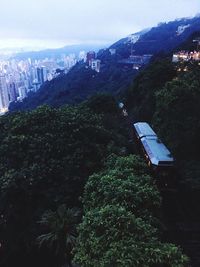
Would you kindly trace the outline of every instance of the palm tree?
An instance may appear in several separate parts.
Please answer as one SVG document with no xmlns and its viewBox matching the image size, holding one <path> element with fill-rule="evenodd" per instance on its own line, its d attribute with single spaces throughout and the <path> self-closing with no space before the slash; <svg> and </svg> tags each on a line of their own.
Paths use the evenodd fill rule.
<svg viewBox="0 0 200 267">
<path fill-rule="evenodd" d="M 66 205 L 61 205 L 55 212 L 50 210 L 44 213 L 39 223 L 47 227 L 47 233 L 40 235 L 37 240 L 39 247 L 46 245 L 49 249 L 54 250 L 56 256 L 58 256 L 61 261 L 61 265 L 67 267 L 72 267 L 72 250 L 75 244 L 76 238 L 76 226 L 79 220 L 80 216 L 80 211 L 74 208 L 70 209 L 65 206 Z"/>
</svg>

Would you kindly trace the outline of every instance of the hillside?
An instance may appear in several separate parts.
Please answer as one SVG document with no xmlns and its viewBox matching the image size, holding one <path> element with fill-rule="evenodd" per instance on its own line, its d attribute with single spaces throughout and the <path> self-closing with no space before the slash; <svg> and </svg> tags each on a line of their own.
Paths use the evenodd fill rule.
<svg viewBox="0 0 200 267">
<path fill-rule="evenodd" d="M 68 106 L 57 109 L 44 106 L 30 112 L 21 112 L 4 115 L 0 119 L 1 130 L 0 135 L 0 223 L 1 248 L 0 253 L 0 266 L 5 267 L 15 265 L 25 267 L 44 266 L 55 267 L 70 266 L 72 260 L 84 267 L 102 266 L 131 267 L 133 262 L 136 267 L 147 266 L 158 266 L 158 263 L 166 267 L 177 266 L 185 267 L 189 259 L 183 254 L 182 249 L 175 245 L 162 240 L 163 230 L 160 213 L 161 205 L 161 196 L 151 174 L 143 159 L 133 154 L 132 146 L 129 142 L 128 128 L 115 100 L 111 96 L 101 95 L 92 98 L 79 106 Z"/>
<path fill-rule="evenodd" d="M 92 95 L 105 92 L 114 94 L 115 95 L 126 88 L 131 82 L 133 77 L 137 72 L 131 69 L 125 70 L 121 67 L 115 64 L 117 63 L 112 64 L 109 62 L 101 67 L 101 72 L 99 73 L 96 72 L 87 67 L 84 63 L 79 63 L 73 67 L 67 75 L 61 75 L 55 79 L 49 82 L 47 81 L 36 93 L 32 93 L 21 103 L 12 103 L 9 108 L 10 111 L 33 109 L 43 104 L 47 104 L 54 107 L 58 107 L 67 104 L 76 104 L 81 102 L 85 100 Z"/>
<path fill-rule="evenodd" d="M 200 159 L 199 155 L 200 145 L 199 139 L 200 131 L 199 125 L 200 87 L 200 70 L 199 63 L 194 61 L 171 63 L 171 56 L 162 59 L 158 59 L 150 64 L 148 67 L 137 76 L 132 86 L 129 88 L 124 96 L 124 100 L 131 122 L 142 121 L 146 121 L 150 123 L 175 157 L 176 161 L 175 176 L 176 184 L 176 192 L 167 193 L 162 193 L 163 201 L 163 210 L 166 215 L 166 222 L 170 230 L 167 235 L 183 247 L 192 260 L 192 266 L 198 267 L 200 263 L 199 247 L 200 245 L 200 234 L 199 230 L 200 222 L 200 210 L 198 205 L 200 193 L 200 172 L 199 163 Z M 199 36 L 198 32 L 177 48 L 177 51 L 182 48 L 187 50 L 196 48 L 192 42 L 193 38 Z"/>
<path fill-rule="evenodd" d="M 200 86 L 199 84 L 200 70 L 198 62 L 191 61 L 172 63 L 172 55 L 155 59 L 145 70 L 144 70 L 139 73 L 132 84 L 124 95 L 124 102 L 132 121 L 146 121 L 153 125 L 162 138 L 165 140 L 177 158 L 177 162 L 184 160 L 199 160 L 199 152 L 200 146 L 198 138 L 199 134 L 198 124 L 200 99 L 199 90 Z M 195 50 L 197 45 L 193 43 L 193 40 L 200 36 L 200 32 L 196 32 L 189 38 L 175 49 L 174 51 L 184 50 Z"/>
<path fill-rule="evenodd" d="M 33 109 L 42 104 L 48 104 L 55 107 L 70 103 L 70 104 L 79 103 L 95 93 L 102 92 L 110 93 L 116 95 L 123 91 L 131 83 L 138 72 L 138 69 L 132 69 L 133 64 L 128 64 L 130 55 L 143 55 L 150 54 L 155 56 L 160 53 L 168 53 L 185 41 L 196 31 L 200 30 L 200 17 L 196 17 L 192 19 L 182 19 L 167 23 L 159 24 L 157 27 L 134 34 L 130 37 L 121 40 L 114 44 L 110 48 L 100 50 L 97 56 L 97 58 L 101 60 L 101 67 L 100 74 L 86 68 L 85 64 L 79 63 L 67 74 L 59 77 L 50 82 L 46 82 L 36 93 L 31 94 L 21 103 L 12 103 L 10 106 L 10 111 Z M 109 49 L 116 49 L 114 56 L 110 54 Z M 143 64 L 140 70 L 144 68 Z"/>
<path fill-rule="evenodd" d="M 156 54 L 161 51 L 167 53 L 182 43 L 193 33 L 200 30 L 200 17 L 196 17 L 189 19 L 185 18 L 173 21 L 166 23 L 161 23 L 156 27 L 154 27 L 146 31 L 139 33 L 133 34 L 132 37 L 133 43 L 131 48 L 130 42 L 130 37 L 121 40 L 111 46 L 112 48 L 116 48 L 121 56 L 127 56 L 130 52 L 132 48 L 135 54 Z M 136 37 L 139 37 L 138 41 Z"/>
</svg>

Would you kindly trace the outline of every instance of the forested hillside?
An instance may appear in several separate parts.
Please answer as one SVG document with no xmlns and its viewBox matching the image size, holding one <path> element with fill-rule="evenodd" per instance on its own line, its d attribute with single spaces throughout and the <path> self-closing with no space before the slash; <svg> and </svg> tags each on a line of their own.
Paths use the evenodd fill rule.
<svg viewBox="0 0 200 267">
<path fill-rule="evenodd" d="M 171 58 L 161 59 L 153 62 L 146 70 L 139 74 L 134 83 L 129 89 L 124 99 L 126 103 L 131 122 L 132 121 L 146 121 L 150 123 L 164 142 L 170 149 L 176 160 L 175 172 L 176 186 L 176 192 L 169 197 L 164 194 L 169 201 L 166 207 L 168 218 L 165 219 L 170 222 L 172 232 L 171 237 L 175 239 L 180 244 L 184 244 L 186 250 L 188 254 L 192 259 L 192 266 L 199 266 L 200 258 L 198 253 L 199 249 L 200 210 L 198 205 L 200 192 L 200 170 L 199 165 L 200 159 L 199 155 L 200 145 L 199 139 L 200 133 L 199 119 L 200 93 L 200 67 L 198 62 L 191 61 L 176 63 L 172 63 Z"/>
<path fill-rule="evenodd" d="M 23 110 L 30 110 L 35 108 L 43 104 L 47 104 L 54 107 L 58 107 L 67 104 L 76 104 L 81 102 L 85 100 L 89 97 L 97 93 L 101 93 L 106 92 L 115 95 L 121 91 L 125 90 L 132 80 L 137 71 L 130 69 L 124 69 L 123 66 L 118 66 L 117 61 L 115 60 L 111 62 L 107 62 L 102 66 L 100 74 L 86 66 L 87 65 L 83 63 L 79 63 L 72 68 L 69 73 L 65 75 L 61 75 L 49 82 L 48 81 L 35 93 L 31 93 L 22 103 L 20 102 L 13 103 L 9 106 L 10 111 Z"/>
<path fill-rule="evenodd" d="M 117 112 L 114 100 L 108 97 L 110 102 L 109 115 L 105 117 L 103 113 L 94 112 L 92 108 L 92 104 L 95 99 L 90 101 L 89 106 L 85 104 L 78 107 L 64 107 L 61 109 L 54 109 L 44 106 L 30 113 L 27 112 L 4 116 L 0 118 L 1 131 L 0 138 L 0 214 L 0 241 L 1 245 L 0 250 L 0 266 L 10 266 L 14 264 L 18 266 L 57 266 L 58 262 L 63 260 L 59 253 L 57 254 L 54 250 L 56 243 L 52 242 L 52 249 L 48 249 L 50 243 L 45 246 L 40 247 L 36 238 L 50 229 L 48 225 L 39 222 L 45 212 L 54 211 L 57 209 L 62 210 L 62 205 L 69 209 L 75 208 L 80 210 L 79 221 L 81 213 L 82 206 L 80 197 L 82 196 L 84 186 L 87 179 L 93 172 L 100 171 L 103 165 L 105 160 L 111 153 L 122 154 L 126 152 L 127 142 L 126 138 L 120 134 L 120 128 L 116 126 L 119 116 Z M 71 215 L 75 216 L 74 211 Z"/>
<path fill-rule="evenodd" d="M 194 18 L 185 18 L 173 21 L 166 23 L 161 23 L 156 27 L 150 29 L 146 32 L 138 33 L 140 36 L 139 40 L 134 43 L 131 48 L 129 39 L 127 38 L 121 40 L 111 46 L 112 48 L 116 48 L 122 56 L 127 55 L 126 50 L 130 52 L 132 48 L 136 54 L 155 54 L 160 51 L 167 52 L 167 53 L 184 42 L 186 40 L 195 32 L 200 30 L 200 17 L 196 17 Z M 179 31 L 181 27 L 185 27 L 183 31 Z"/>
<path fill-rule="evenodd" d="M 125 96 L 126 104 L 130 115 L 133 121 L 147 121 L 152 124 L 161 137 L 165 140 L 178 160 L 187 159 L 199 159 L 199 152 L 200 144 L 198 139 L 199 133 L 199 126 L 200 82 L 200 71 L 199 64 L 195 62 L 177 63 L 176 64 L 171 62 L 171 58 L 164 59 L 161 59 L 154 62 L 136 78 L 134 84 L 130 87 Z"/>
<path fill-rule="evenodd" d="M 186 266 L 188 259 L 176 245 L 162 241 L 163 226 L 160 207 L 161 197 L 154 180 L 142 158 L 131 155 L 134 151 L 129 139 L 129 130 L 113 97 L 105 95 L 99 95 L 76 107 L 66 106 L 56 110 L 45 105 L 33 111 L 6 115 L 0 118 L 1 131 L 0 138 L 0 211 L 1 215 L 0 226 L 1 245 L 0 252 L 0 265 L 7 267 L 12 265 L 29 266 L 70 266 L 71 262 L 80 263 L 81 266 L 134 266 L 159 266 L 163 264 L 168 267 L 174 266 Z"/>
</svg>

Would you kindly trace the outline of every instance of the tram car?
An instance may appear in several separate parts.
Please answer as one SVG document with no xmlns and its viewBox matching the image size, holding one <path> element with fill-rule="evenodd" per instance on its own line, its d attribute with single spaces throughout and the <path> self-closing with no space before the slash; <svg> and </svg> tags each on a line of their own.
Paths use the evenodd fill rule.
<svg viewBox="0 0 200 267">
<path fill-rule="evenodd" d="M 135 135 L 137 142 L 141 149 L 143 154 L 147 161 L 149 166 L 150 167 L 154 170 L 161 170 L 168 169 L 174 166 L 174 159 L 170 152 L 167 148 L 161 141 L 153 130 L 148 123 L 144 122 L 138 122 L 134 124 L 133 123 L 133 127 Z"/>
</svg>

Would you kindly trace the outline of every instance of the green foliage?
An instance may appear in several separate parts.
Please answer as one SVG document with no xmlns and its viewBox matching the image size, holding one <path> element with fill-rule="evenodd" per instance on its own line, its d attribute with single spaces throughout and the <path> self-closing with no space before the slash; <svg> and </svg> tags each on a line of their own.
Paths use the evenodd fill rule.
<svg viewBox="0 0 200 267">
<path fill-rule="evenodd" d="M 163 136 L 175 154 L 180 158 L 186 158 L 194 156 L 199 154 L 200 144 L 199 138 L 200 132 L 200 127 L 199 120 L 200 112 L 199 108 L 200 102 L 200 72 L 199 68 L 194 65 L 189 72 L 166 84 L 156 95 L 156 111 L 154 117 L 154 123 L 157 129 L 161 136 Z"/>
<path fill-rule="evenodd" d="M 68 210 L 65 205 L 61 205 L 55 212 L 51 211 L 46 211 L 43 215 L 39 223 L 44 226 L 48 229 L 47 233 L 40 235 L 37 240 L 39 246 L 48 246 L 52 253 L 57 254 L 59 261 L 63 264 L 67 264 L 67 266 L 71 266 L 72 255 L 71 252 L 75 244 L 76 240 L 76 226 L 80 219 L 80 214 L 79 210 L 73 208 Z"/>
<path fill-rule="evenodd" d="M 134 174 L 139 176 L 141 175 L 145 175 L 149 173 L 149 169 L 145 163 L 139 156 L 135 155 L 130 155 L 127 157 L 118 157 L 117 155 L 111 154 L 106 160 L 105 165 L 107 170 L 111 170 L 113 169 L 117 171 L 122 171 L 124 175 L 125 174 Z"/>
<path fill-rule="evenodd" d="M 76 247 L 74 251 L 75 255 L 74 261 L 78 263 L 83 267 L 91 267 L 95 266 L 104 267 L 112 266 L 115 267 L 128 266 L 132 267 L 141 266 L 148 267 L 152 266 L 181 267 L 186 266 L 188 259 L 184 256 L 179 248 L 171 244 L 161 243 L 159 240 L 159 232 L 152 217 L 156 215 L 156 210 L 158 211 L 160 204 L 160 197 L 158 191 L 152 182 L 152 178 L 143 174 L 146 170 L 140 158 L 135 156 L 124 157 L 115 157 L 111 156 L 107 165 L 107 169 L 101 173 L 92 175 L 89 179 L 85 187 L 84 199 L 83 199 L 85 214 L 83 220 L 78 229 L 79 234 Z"/>
<path fill-rule="evenodd" d="M 43 106 L 31 112 L 11 114 L 0 117 L 0 125 L 1 129 L 0 136 L 0 210 L 1 217 L 0 224 L 0 234 L 4 249 L 3 255 L 0 259 L 0 266 L 4 260 L 10 266 L 14 261 L 18 262 L 17 257 L 21 258 L 20 254 L 23 254 L 22 260 L 27 260 L 30 264 L 30 257 L 36 260 L 35 265 L 39 266 L 38 262 L 43 252 L 35 252 L 35 240 L 40 231 L 39 226 L 37 222 L 42 215 L 47 210 L 55 211 L 57 207 L 65 203 L 67 208 L 78 207 L 82 207 L 79 199 L 83 192 L 83 188 L 88 176 L 101 169 L 107 156 L 111 153 L 119 151 L 124 145 L 119 133 L 114 134 L 105 126 L 103 116 L 95 113 L 85 105 L 75 107 L 67 106 L 60 109 L 54 109 L 47 106 Z M 48 259 L 49 253 L 45 252 L 46 258 Z M 34 257 L 34 252 L 38 255 Z M 27 261 L 23 264 L 27 266 Z M 52 258 L 49 257 L 50 263 Z M 22 262 L 19 263 L 23 266 Z"/>
<path fill-rule="evenodd" d="M 114 267 L 129 266 L 133 267 L 137 266 L 139 267 L 160 266 L 163 264 L 170 267 L 181 267 L 186 266 L 187 257 L 183 256 L 180 250 L 175 246 L 171 244 L 163 244 L 158 241 L 156 229 L 141 219 L 134 216 L 134 214 L 119 206 L 108 205 L 99 209 L 94 209 L 85 215 L 82 223 L 79 228 L 79 235 L 77 249 L 78 251 L 75 257 L 75 261 L 80 263 L 81 266 L 86 267 L 91 267 L 95 266 L 104 267 L 112 266 Z"/>
<path fill-rule="evenodd" d="M 176 74 L 175 68 L 171 62 L 171 59 L 160 59 L 152 63 L 142 72 L 138 75 L 134 81 L 133 85 L 130 87 L 125 96 L 127 106 L 129 111 L 132 115 L 135 121 L 139 120 L 142 121 L 150 121 L 155 111 L 155 92 L 159 90 L 166 82 L 171 80 Z"/>
<path fill-rule="evenodd" d="M 158 191 L 156 187 L 152 181 L 152 177 L 145 174 L 146 166 L 144 168 L 142 159 L 136 156 L 130 156 L 128 157 L 120 157 L 116 159 L 114 164 L 110 164 L 111 169 L 107 169 L 104 173 L 95 174 L 90 177 L 85 187 L 84 196 L 84 204 L 85 210 L 90 210 L 96 207 L 102 207 L 107 205 L 107 203 L 113 205 L 117 205 L 120 203 L 121 206 L 126 208 L 126 210 L 133 212 L 136 216 L 143 217 L 150 219 L 152 215 L 155 215 L 158 211 L 160 204 L 160 197 Z"/>
<path fill-rule="evenodd" d="M 112 95 L 106 94 L 100 93 L 102 94 L 98 94 L 88 99 L 88 100 L 86 103 L 87 106 L 96 113 L 98 113 L 115 114 L 119 112 L 119 110 L 116 102 L 114 97 Z"/>
</svg>

